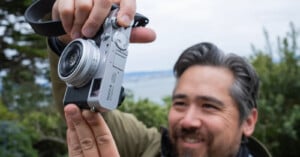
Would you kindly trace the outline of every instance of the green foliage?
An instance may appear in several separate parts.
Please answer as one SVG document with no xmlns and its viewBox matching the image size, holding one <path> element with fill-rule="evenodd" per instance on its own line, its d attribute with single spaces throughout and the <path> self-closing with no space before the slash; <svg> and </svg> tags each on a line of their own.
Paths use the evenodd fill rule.
<svg viewBox="0 0 300 157">
<path fill-rule="evenodd" d="M 36 150 L 33 149 L 31 141 L 29 136 L 29 132 L 28 132 L 21 126 L 17 123 L 10 121 L 0 121 L 0 133 L 1 131 L 0 138 L 0 156 L 5 157 L 21 157 L 25 156 L 32 157 L 36 157 L 38 156 Z"/>
<path fill-rule="evenodd" d="M 28 152 L 34 150 L 34 152 L 38 153 L 40 157 L 58 157 L 63 155 L 67 153 L 67 150 L 65 140 L 65 136 L 66 126 L 64 121 L 58 112 L 53 111 L 46 108 L 42 111 L 36 111 L 28 112 L 26 116 L 25 115 L 23 119 L 19 119 L 16 112 L 9 112 L 4 106 L 0 106 L 1 112 L 4 113 L 0 120 L 0 131 L 3 137 L 2 138 L 0 134 L 0 143 L 1 147 L 4 141 L 5 142 L 2 148 L 0 148 L 0 152 L 5 149 L 2 153 L 9 154 L 13 154 L 13 156 L 32 156 L 23 150 L 24 147 L 29 147 Z M 15 121 L 7 122 L 6 119 L 15 119 Z M 13 136 L 13 134 L 20 134 L 17 136 Z M 11 130 L 15 130 L 15 132 L 11 132 Z M 7 136 L 7 139 L 3 138 Z M 25 145 L 21 147 L 19 145 Z M 44 111 L 47 110 L 48 112 Z"/>
<path fill-rule="evenodd" d="M 18 85 L 13 81 L 4 79 L 3 87 L 6 91 L 2 93 L 3 97 L 3 101 L 5 102 L 5 106 L 11 110 L 18 112 L 21 117 L 26 116 L 27 112 L 29 112 L 35 109 L 40 109 L 50 104 L 51 102 L 51 92 L 49 88 L 50 87 L 42 87 L 42 86 L 29 81 L 27 82 L 22 83 Z"/>
<path fill-rule="evenodd" d="M 6 107 L 7 106 L 4 106 L 1 102 L 1 98 L 0 100 L 0 121 L 3 120 L 13 120 L 18 118 L 18 115 L 16 113 L 12 112 L 9 111 Z"/>
<path fill-rule="evenodd" d="M 139 100 L 136 102 L 133 100 L 133 96 L 127 96 L 125 100 L 119 109 L 122 111 L 130 113 L 132 113 L 141 121 L 148 127 L 155 127 L 159 129 L 162 126 L 167 126 L 167 111 L 168 111 L 166 107 L 155 103 L 147 99 L 143 99 Z"/>
<path fill-rule="evenodd" d="M 66 126 L 64 121 L 58 112 L 52 112 L 48 113 L 44 111 L 40 112 L 41 111 L 33 111 L 29 113 L 28 113 L 21 122 L 22 125 L 27 126 L 27 129 L 31 132 L 32 138 L 36 143 L 40 138 L 51 137 L 59 137 L 63 140 L 65 136 Z"/>
<path fill-rule="evenodd" d="M 259 122 L 256 129 L 255 135 L 266 144 L 274 155 L 279 156 L 294 157 L 299 156 L 299 151 L 298 147 L 300 144 L 300 98 L 298 93 L 300 90 L 300 53 L 297 43 L 298 35 L 292 23 L 291 26 L 291 31 L 282 39 L 278 37 L 277 44 L 277 51 L 272 50 L 273 45 L 271 45 L 267 34 L 265 31 L 266 38 L 266 42 L 268 49 L 264 51 L 262 50 L 258 50 L 253 46 L 254 55 L 251 59 L 261 79 L 261 87 L 260 98 L 258 107 L 260 113 Z"/>
<path fill-rule="evenodd" d="M 13 143 L 6 147 L 1 147 L 0 156 L 34 156 L 47 157 L 45 156 L 58 157 L 63 155 L 61 154 L 66 154 L 65 135 L 66 126 L 64 121 L 56 111 L 51 108 L 52 104 L 52 99 L 50 85 L 49 68 L 46 49 L 46 39 L 34 33 L 26 22 L 23 16 L 25 9 L 35 0 L 0 0 L 0 27 L 5 31 L 0 36 L 0 95 L 0 122 L 17 131 L 15 135 L 9 134 L 3 134 L 3 137 L 7 136 Z M 5 120 L 13 120 L 13 123 L 9 122 L 9 126 Z M 33 149 L 36 154 L 30 153 Z"/>
<path fill-rule="evenodd" d="M 18 110 L 22 113 L 29 108 L 33 108 L 35 106 L 39 107 L 41 104 L 46 102 L 45 98 L 49 96 L 50 90 L 50 86 L 43 86 L 36 84 L 38 79 L 44 79 L 44 82 L 49 82 L 48 71 L 46 47 L 46 43 L 44 38 L 33 33 L 31 29 L 28 29 L 28 25 L 24 19 L 23 14 L 27 6 L 34 1 L 28 0 L 24 1 L 12 0 L 4 0 L 0 2 L 1 7 L 0 10 L 0 27 L 5 31 L 0 36 L 0 58 L 1 62 L 0 67 L 1 76 L 0 74 L 1 85 L 6 91 L 0 90 L 0 96 L 2 99 L 4 105 L 11 110 Z M 23 107 L 19 104 L 24 102 Z"/>
</svg>

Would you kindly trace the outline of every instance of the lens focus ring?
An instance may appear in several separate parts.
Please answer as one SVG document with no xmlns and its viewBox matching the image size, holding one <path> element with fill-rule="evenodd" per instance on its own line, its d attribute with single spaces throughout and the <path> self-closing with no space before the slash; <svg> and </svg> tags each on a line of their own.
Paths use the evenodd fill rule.
<svg viewBox="0 0 300 157">
<path fill-rule="evenodd" d="M 73 86 L 77 87 L 81 87 L 88 83 L 94 75 L 98 68 L 100 63 L 100 55 L 99 50 L 92 40 L 77 39 L 77 40 L 72 41 L 65 49 L 62 54 L 59 61 L 58 68 L 58 72 L 60 79 Z"/>
</svg>

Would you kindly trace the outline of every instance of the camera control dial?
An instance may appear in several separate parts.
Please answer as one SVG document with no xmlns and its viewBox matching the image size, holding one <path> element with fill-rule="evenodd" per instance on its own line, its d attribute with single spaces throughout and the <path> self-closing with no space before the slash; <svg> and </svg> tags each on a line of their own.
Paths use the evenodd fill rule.
<svg viewBox="0 0 300 157">
<path fill-rule="evenodd" d="M 113 39 L 114 42 L 118 48 L 124 51 L 125 49 L 126 51 L 129 44 L 129 41 L 127 36 L 123 33 L 119 31 L 118 31 L 114 34 Z"/>
</svg>

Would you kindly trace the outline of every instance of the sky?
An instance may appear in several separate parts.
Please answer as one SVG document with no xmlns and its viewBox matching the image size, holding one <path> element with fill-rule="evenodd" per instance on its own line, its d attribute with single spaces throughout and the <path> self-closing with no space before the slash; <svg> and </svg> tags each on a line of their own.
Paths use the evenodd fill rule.
<svg viewBox="0 0 300 157">
<path fill-rule="evenodd" d="M 251 48 L 251 44 L 260 49 L 264 49 L 265 45 L 264 28 L 269 33 L 270 37 L 271 43 L 275 45 L 277 36 L 284 37 L 290 29 L 290 22 L 293 22 L 299 32 L 300 30 L 300 0 L 183 0 L 137 0 L 137 12 L 141 13 L 149 18 L 150 22 L 147 27 L 154 29 L 157 35 L 157 39 L 154 42 L 145 44 L 131 44 L 129 47 L 129 54 L 126 65 L 125 72 L 149 71 L 170 70 L 180 54 L 183 50 L 199 42 L 211 42 L 215 44 L 226 53 L 232 52 L 247 57 L 252 53 Z"/>
</svg>

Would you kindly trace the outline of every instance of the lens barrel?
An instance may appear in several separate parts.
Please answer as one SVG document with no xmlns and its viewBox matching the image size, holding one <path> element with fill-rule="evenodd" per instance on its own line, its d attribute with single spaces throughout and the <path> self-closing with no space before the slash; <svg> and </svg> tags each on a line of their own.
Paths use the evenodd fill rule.
<svg viewBox="0 0 300 157">
<path fill-rule="evenodd" d="M 60 78 L 68 84 L 77 87 L 82 87 L 92 79 L 100 65 L 100 53 L 98 48 L 94 43 L 93 41 L 89 39 L 85 40 L 86 39 L 77 39 L 68 44 L 67 46 L 62 53 L 58 65 L 58 74 Z"/>
</svg>

